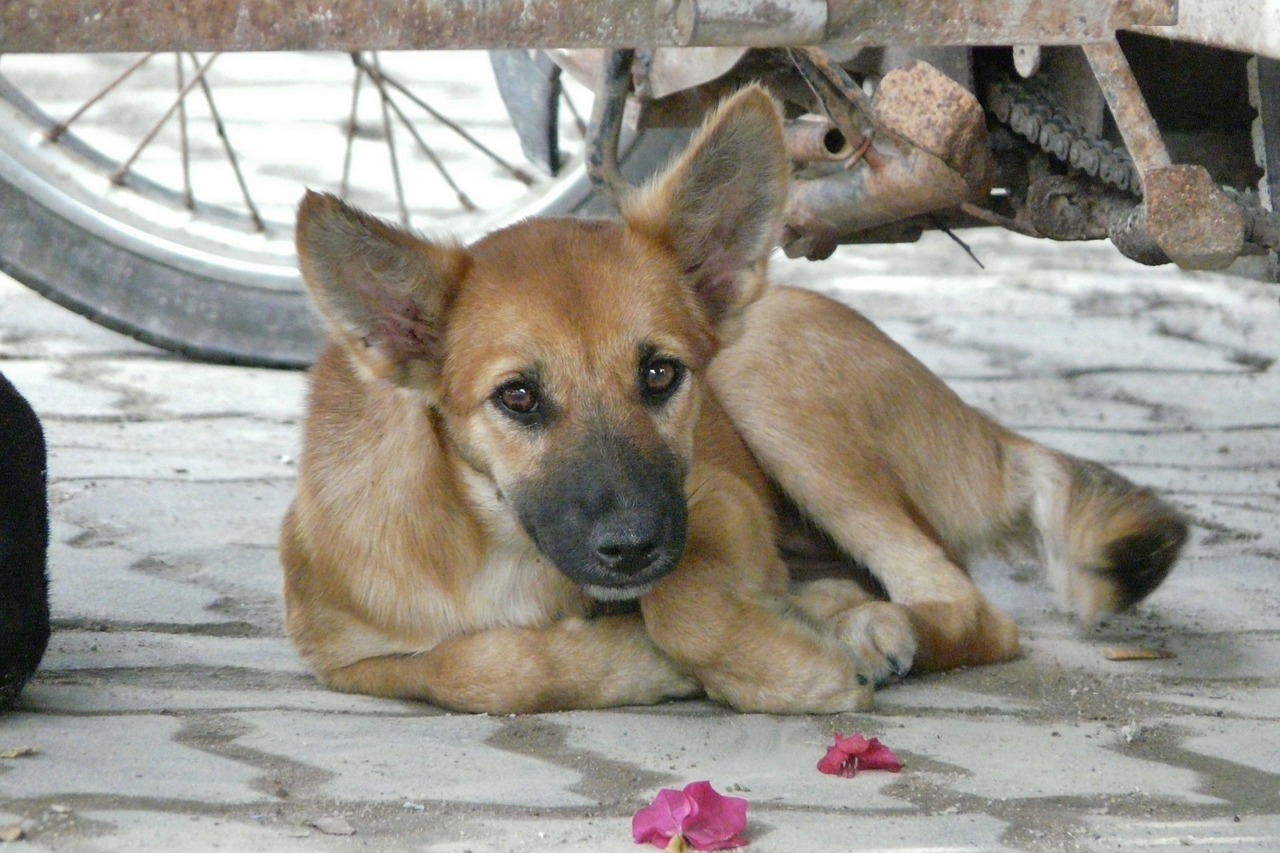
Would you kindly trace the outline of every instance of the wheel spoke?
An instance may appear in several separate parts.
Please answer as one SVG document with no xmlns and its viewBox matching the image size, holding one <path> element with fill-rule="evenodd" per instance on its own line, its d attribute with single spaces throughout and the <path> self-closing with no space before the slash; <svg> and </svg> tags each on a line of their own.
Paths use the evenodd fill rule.
<svg viewBox="0 0 1280 853">
<path fill-rule="evenodd" d="M 387 91 L 383 82 L 386 78 L 372 78 L 383 100 L 383 104 L 393 112 L 446 183 L 454 193 L 461 207 L 468 212 L 474 212 L 479 209 L 455 180 L 443 162 L 434 150 L 421 135 L 410 119 Z"/>
<path fill-rule="evenodd" d="M 205 76 L 201 75 L 199 79 L 200 86 L 214 123 L 215 129 L 234 174 L 251 221 L 256 231 L 261 232 L 266 231 L 265 226 L 257 206 L 253 200 L 238 159 L 229 137 L 226 127 L 216 106 L 211 88 Z M 192 62 L 198 65 L 195 54 L 191 54 Z M 205 67 L 212 63 L 212 57 Z"/>
<path fill-rule="evenodd" d="M 370 66 L 356 55 L 353 59 L 365 69 L 371 80 L 381 88 L 383 83 L 394 89 L 441 124 L 451 130 L 470 145 L 504 170 L 513 178 L 527 185 L 531 185 L 535 182 L 533 177 L 485 145 L 456 123 L 436 110 L 406 86 L 397 80 L 383 74 L 378 68 Z"/>
<path fill-rule="evenodd" d="M 393 175 L 393 181 L 401 220 L 404 225 L 409 225 L 410 220 L 406 203 L 395 141 L 394 128 L 391 121 L 389 95 L 381 84 L 382 77 L 378 64 L 377 54 L 375 52 L 371 68 L 376 75 L 371 77 L 379 92 L 384 134 L 387 141 L 388 153 Z"/>
<path fill-rule="evenodd" d="M 404 126 L 417 143 L 421 150 L 428 158 L 442 178 L 454 192 L 461 207 L 470 212 L 474 212 L 479 209 L 454 179 L 440 158 L 420 134 L 403 111 L 389 96 L 388 102 Z"/>
<path fill-rule="evenodd" d="M 115 172 L 109 177 L 115 185 L 123 185 L 132 166 L 182 104 L 189 92 L 203 81 L 205 75 L 219 55 L 215 53 L 201 66 L 197 63 L 195 76 L 181 88 L 175 100 L 149 131 L 145 134 L 133 152 Z"/>
<path fill-rule="evenodd" d="M 340 196 L 347 197 L 349 190 L 349 181 L 353 155 L 354 142 L 358 132 L 358 108 L 360 99 L 362 83 L 365 76 L 353 52 L 354 76 L 349 116 L 345 129 L 345 147 L 342 174 L 340 185 Z"/>
<path fill-rule="evenodd" d="M 70 125 L 83 115 L 87 110 L 100 101 L 135 72 L 148 62 L 156 54 L 148 53 L 139 59 L 110 83 L 94 95 L 78 108 L 73 114 L 63 121 L 52 126 L 46 133 L 46 139 L 51 142 L 55 142 L 69 129 Z"/>
<path fill-rule="evenodd" d="M 177 89 L 179 93 L 179 120 L 180 154 L 183 185 L 182 190 L 183 205 L 189 210 L 194 210 L 195 205 L 190 172 L 190 152 L 188 130 L 188 120 L 185 101 L 180 95 L 185 85 L 185 77 L 183 55 L 179 52 L 175 52 L 176 79 Z"/>
</svg>

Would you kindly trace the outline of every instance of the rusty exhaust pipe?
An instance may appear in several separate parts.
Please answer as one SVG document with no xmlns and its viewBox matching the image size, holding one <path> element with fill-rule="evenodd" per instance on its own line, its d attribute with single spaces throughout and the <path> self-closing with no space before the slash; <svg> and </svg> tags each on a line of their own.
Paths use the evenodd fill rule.
<svg viewBox="0 0 1280 853">
<path fill-rule="evenodd" d="M 958 205 L 974 196 L 974 189 L 940 159 L 915 147 L 878 143 L 872 145 L 857 167 L 810 180 L 799 180 L 793 183 L 789 193 L 787 213 L 788 234 L 783 249 L 790 258 L 802 256 L 818 259 L 828 256 L 841 239 L 853 234 L 925 213 Z"/>
<path fill-rule="evenodd" d="M 886 74 L 872 102 L 874 134 L 868 146 L 861 140 L 848 141 L 853 151 L 841 167 L 810 177 L 799 174 L 789 189 L 784 251 L 791 257 L 823 258 L 832 253 L 838 243 L 852 235 L 923 214 L 954 207 L 986 194 L 994 170 L 987 144 L 984 110 L 972 94 L 927 63 L 917 62 Z"/>
<path fill-rule="evenodd" d="M 787 153 L 793 161 L 809 163 L 814 162 L 838 162 L 849 158 L 863 140 L 849 140 L 830 119 L 814 115 L 805 115 L 785 123 L 784 136 Z"/>
</svg>

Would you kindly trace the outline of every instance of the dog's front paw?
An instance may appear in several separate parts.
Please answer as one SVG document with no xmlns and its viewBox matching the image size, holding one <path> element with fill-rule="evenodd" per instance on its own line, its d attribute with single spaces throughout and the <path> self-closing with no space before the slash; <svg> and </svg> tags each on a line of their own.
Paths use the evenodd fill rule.
<svg viewBox="0 0 1280 853">
<path fill-rule="evenodd" d="M 859 670 L 877 686 L 905 676 L 911 670 L 918 647 L 918 639 L 906 608 L 889 602 L 873 601 L 854 606 L 836 616 L 831 623 L 835 637 L 848 647 L 859 662 Z"/>
</svg>

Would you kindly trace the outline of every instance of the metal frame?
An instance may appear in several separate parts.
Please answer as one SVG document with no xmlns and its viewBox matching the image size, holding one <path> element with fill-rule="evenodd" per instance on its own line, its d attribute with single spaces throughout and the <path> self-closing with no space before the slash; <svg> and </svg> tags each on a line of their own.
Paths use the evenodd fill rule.
<svg viewBox="0 0 1280 853">
<path fill-rule="evenodd" d="M 83 52 L 197 50 L 206 51 L 506 48 L 648 47 L 733 44 L 737 46 L 943 44 L 1081 44 L 1106 40 L 1118 29 L 1174 24 L 1176 0 L 900 0 L 657 0 L 312 0 L 0 0 L 0 52 Z"/>
</svg>

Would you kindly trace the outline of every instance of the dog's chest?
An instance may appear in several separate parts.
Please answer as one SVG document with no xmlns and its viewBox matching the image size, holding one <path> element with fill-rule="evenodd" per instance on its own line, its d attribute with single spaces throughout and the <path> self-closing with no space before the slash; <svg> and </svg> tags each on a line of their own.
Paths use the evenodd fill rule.
<svg viewBox="0 0 1280 853">
<path fill-rule="evenodd" d="M 463 606 L 467 620 L 484 625 L 534 626 L 572 615 L 584 615 L 588 609 L 588 598 L 539 551 L 491 482 L 474 472 L 468 472 L 464 480 L 486 533 L 487 549 L 480 569 L 469 582 Z"/>
<path fill-rule="evenodd" d="M 545 624 L 568 615 L 579 615 L 586 612 L 585 599 L 580 591 L 566 578 L 527 540 L 497 544 L 490 552 L 484 566 L 469 586 L 466 607 L 469 617 L 481 624 L 494 625 L 529 626 Z"/>
</svg>

